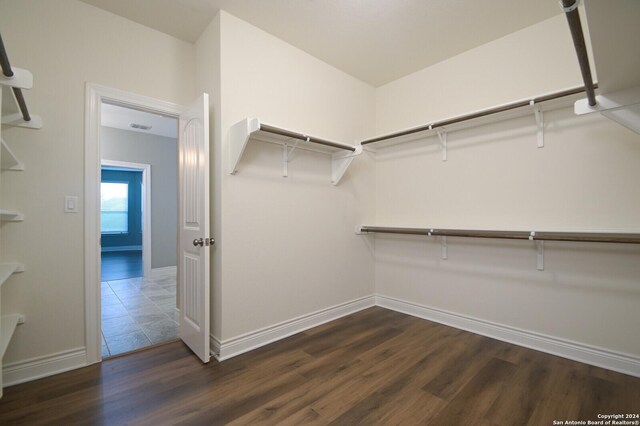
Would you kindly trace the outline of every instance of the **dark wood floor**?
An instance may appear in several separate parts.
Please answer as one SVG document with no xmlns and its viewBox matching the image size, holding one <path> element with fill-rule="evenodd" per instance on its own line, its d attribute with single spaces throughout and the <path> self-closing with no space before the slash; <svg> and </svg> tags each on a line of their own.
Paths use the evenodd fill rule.
<svg viewBox="0 0 640 426">
<path fill-rule="evenodd" d="M 142 251 L 123 251 L 119 252 L 105 252 L 101 253 L 101 281 L 118 280 L 143 276 L 143 268 Z"/>
<path fill-rule="evenodd" d="M 221 363 L 201 364 L 181 342 L 173 343 L 56 376 L 5 389 L 5 396 L 0 402 L 0 424 L 133 424 L 156 425 L 191 424 L 327 424 L 534 425 L 552 425 L 554 420 L 595 420 L 597 414 L 640 413 L 640 379 L 574 362 L 380 308 L 372 308 Z"/>
</svg>

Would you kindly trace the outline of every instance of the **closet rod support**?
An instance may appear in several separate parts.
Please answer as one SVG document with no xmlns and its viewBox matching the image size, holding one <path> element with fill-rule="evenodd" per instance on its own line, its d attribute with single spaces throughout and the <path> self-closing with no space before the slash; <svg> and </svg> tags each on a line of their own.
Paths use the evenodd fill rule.
<svg viewBox="0 0 640 426">
<path fill-rule="evenodd" d="M 437 129 L 437 132 L 442 150 L 442 161 L 447 161 L 447 130 L 443 128 L 439 129 Z"/>
<path fill-rule="evenodd" d="M 443 237 L 440 237 L 441 247 L 441 251 L 443 261 L 448 259 L 448 252 L 447 237 L 445 236 L 441 236 Z"/>
<path fill-rule="evenodd" d="M 533 109 L 537 127 L 537 144 L 538 148 L 544 148 L 544 118 L 543 111 L 541 111 L 539 103 L 538 105 L 532 100 L 530 103 Z"/>
<path fill-rule="evenodd" d="M 288 148 L 288 144 L 284 143 L 286 144 L 283 144 L 283 176 L 284 178 L 288 177 L 288 159 L 289 153 Z"/>
</svg>

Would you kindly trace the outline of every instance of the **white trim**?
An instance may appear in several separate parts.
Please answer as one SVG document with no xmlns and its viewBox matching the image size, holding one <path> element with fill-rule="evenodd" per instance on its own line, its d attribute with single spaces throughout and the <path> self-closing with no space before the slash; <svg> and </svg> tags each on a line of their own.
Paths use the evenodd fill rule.
<svg viewBox="0 0 640 426">
<path fill-rule="evenodd" d="M 123 168 L 142 171 L 142 179 L 144 195 L 143 196 L 143 204 L 142 209 L 144 214 L 142 235 L 143 241 L 142 247 L 143 255 L 143 272 L 145 277 L 151 277 L 151 250 L 152 246 L 151 241 L 151 170 L 151 164 L 110 160 L 102 158 L 101 163 L 102 166 Z M 110 250 L 102 250 L 102 252 Z"/>
<path fill-rule="evenodd" d="M 381 307 L 443 324 L 535 350 L 548 353 L 580 362 L 638 377 L 640 377 L 640 358 L 632 355 L 611 351 L 603 348 L 587 345 L 572 341 L 503 325 L 466 316 L 429 307 L 381 295 L 375 295 L 376 305 Z"/>
<path fill-rule="evenodd" d="M 133 251 L 143 251 L 143 246 L 139 245 L 133 245 L 131 246 L 116 246 L 102 247 L 101 250 L 102 253 L 108 252 L 112 252 Z"/>
<path fill-rule="evenodd" d="M 100 204 L 99 191 L 101 158 L 100 151 L 101 103 L 105 101 L 161 114 L 177 117 L 186 109 L 176 104 L 91 83 L 87 83 L 85 93 L 85 194 L 84 207 L 85 215 L 84 244 L 85 258 L 84 262 L 85 300 L 85 326 L 86 364 L 101 362 L 101 339 L 100 274 L 100 227 L 99 218 Z"/>
<path fill-rule="evenodd" d="M 221 343 L 219 339 L 211 334 L 210 335 L 210 351 L 211 355 L 217 359 L 219 361 L 220 361 L 219 356 L 222 344 Z"/>
<path fill-rule="evenodd" d="M 212 352 L 218 361 L 222 361 L 282 339 L 306 330 L 365 309 L 375 305 L 375 296 L 367 296 L 308 314 L 226 340 L 221 342 L 211 334 L 210 341 Z"/>
<path fill-rule="evenodd" d="M 153 278 L 159 278 L 169 276 L 177 277 L 177 266 L 170 266 L 166 267 L 154 268 L 151 271 L 151 275 L 149 275 Z"/>
<path fill-rule="evenodd" d="M 221 342 L 217 337 L 210 335 L 211 352 L 219 362 L 277 341 L 306 330 L 373 306 L 377 306 L 450 326 L 510 343 L 626 374 L 640 377 L 640 357 L 616 352 L 567 340 L 502 325 L 441 310 L 381 295 L 372 295 L 341 304 L 305 315 Z M 3 371 L 4 385 L 9 386 L 83 367 L 89 364 L 86 349 L 82 347 L 4 365 Z"/>
<path fill-rule="evenodd" d="M 34 380 L 64 372 L 83 367 L 87 365 L 86 358 L 86 349 L 83 347 L 73 349 L 52 354 L 33 358 L 4 365 L 3 373 L 4 386 L 9 386 Z"/>
</svg>

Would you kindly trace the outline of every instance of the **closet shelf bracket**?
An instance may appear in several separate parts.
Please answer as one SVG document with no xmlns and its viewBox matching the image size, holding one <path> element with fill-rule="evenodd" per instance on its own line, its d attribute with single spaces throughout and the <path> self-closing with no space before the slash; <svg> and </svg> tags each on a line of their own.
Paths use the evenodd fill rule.
<svg viewBox="0 0 640 426">
<path fill-rule="evenodd" d="M 12 262 L 10 263 L 0 263 L 0 286 L 2 286 L 7 279 L 14 274 L 24 272 L 25 269 L 23 264 Z"/>
<path fill-rule="evenodd" d="M 442 161 L 447 161 L 447 130 L 444 128 L 438 128 L 437 130 L 437 134 L 440 141 L 440 145 L 442 150 Z"/>
<path fill-rule="evenodd" d="M 15 156 L 10 148 L 0 136 L 1 151 L 0 160 L 0 169 L 10 171 L 23 171 L 25 168 L 24 164 Z"/>
<path fill-rule="evenodd" d="M 534 100 L 530 100 L 530 104 L 533 109 L 537 127 L 537 148 L 544 148 L 544 119 L 543 112 L 540 108 L 540 104 L 536 104 Z"/>
<path fill-rule="evenodd" d="M 445 236 L 441 236 L 443 237 L 440 237 L 441 247 L 441 251 L 443 261 L 448 259 L 448 252 L 447 237 Z"/>
<path fill-rule="evenodd" d="M 340 181 L 353 161 L 353 159 L 362 153 L 363 149 L 361 145 L 357 145 L 354 152 L 346 152 L 348 153 L 339 152 L 333 153 L 331 156 L 332 167 L 331 178 L 331 183 L 336 186 Z"/>
<path fill-rule="evenodd" d="M 544 241 L 536 241 L 537 257 L 537 268 L 540 272 L 544 270 Z"/>
<path fill-rule="evenodd" d="M 294 152 L 298 145 L 298 142 L 295 143 L 291 149 L 289 149 L 289 144 L 290 143 L 286 142 L 283 145 L 283 177 L 288 177 L 288 164 Z"/>
<path fill-rule="evenodd" d="M 537 254 L 537 270 L 542 271 L 544 270 L 544 240 L 536 239 L 536 232 L 532 231 L 529 236 L 529 240 L 535 242 Z"/>
</svg>

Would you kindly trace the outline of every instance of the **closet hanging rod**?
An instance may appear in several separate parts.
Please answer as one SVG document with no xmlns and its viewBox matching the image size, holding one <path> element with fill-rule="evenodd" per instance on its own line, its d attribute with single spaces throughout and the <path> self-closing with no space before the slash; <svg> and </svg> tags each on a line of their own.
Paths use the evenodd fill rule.
<svg viewBox="0 0 640 426">
<path fill-rule="evenodd" d="M 585 91 L 585 87 L 578 87 L 538 97 L 528 100 L 519 101 L 504 105 L 452 118 L 397 132 L 378 137 L 373 138 L 362 141 L 360 145 L 365 145 L 408 135 L 422 132 L 462 122 L 487 116 L 529 106 L 533 103 L 536 104 L 578 94 Z M 597 88 L 597 84 L 593 87 Z"/>
<path fill-rule="evenodd" d="M 0 36 L 0 66 L 2 69 L 3 75 L 10 78 L 14 76 L 14 73 L 11 67 L 9 60 L 1 35 Z M 28 122 L 32 120 L 28 110 L 21 88 L 12 87 L 13 91 L 24 121 Z"/>
<path fill-rule="evenodd" d="M 298 139 L 300 140 L 340 149 L 347 150 L 355 152 L 356 148 L 352 146 L 326 140 L 287 130 L 260 123 L 260 131 L 266 132 L 283 136 Z"/>
<path fill-rule="evenodd" d="M 565 13 L 572 37 L 573 42 L 576 52 L 580 68 L 589 105 L 596 106 L 595 90 L 595 86 L 593 82 L 585 40 L 578 9 L 579 0 L 561 0 L 561 10 Z"/>
<path fill-rule="evenodd" d="M 585 232 L 527 231 L 471 230 L 449 229 L 413 228 L 388 227 L 366 226 L 361 226 L 359 229 L 360 233 L 374 233 L 395 234 L 414 235 L 481 238 L 547 241 L 586 242 L 609 243 L 640 244 L 640 233 L 615 233 L 593 232 Z"/>
</svg>

